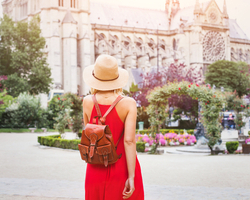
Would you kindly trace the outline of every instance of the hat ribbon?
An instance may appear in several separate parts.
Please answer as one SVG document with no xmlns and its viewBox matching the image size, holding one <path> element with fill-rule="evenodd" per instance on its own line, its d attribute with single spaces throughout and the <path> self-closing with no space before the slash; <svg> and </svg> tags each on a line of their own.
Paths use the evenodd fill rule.
<svg viewBox="0 0 250 200">
<path fill-rule="evenodd" d="M 100 79 L 95 76 L 94 71 L 93 69 L 92 74 L 94 77 L 95 78 L 100 81 L 113 81 L 119 78 L 119 73 L 118 76 L 116 78 L 107 80 Z"/>
</svg>

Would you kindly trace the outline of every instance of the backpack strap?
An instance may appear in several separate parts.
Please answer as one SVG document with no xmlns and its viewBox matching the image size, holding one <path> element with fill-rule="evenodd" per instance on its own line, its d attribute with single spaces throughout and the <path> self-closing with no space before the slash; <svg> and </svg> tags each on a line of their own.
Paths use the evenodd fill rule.
<svg viewBox="0 0 250 200">
<path fill-rule="evenodd" d="M 123 99 L 123 98 L 120 94 L 116 99 L 111 105 L 104 115 L 105 116 L 102 116 L 98 103 L 96 99 L 95 95 L 96 94 L 92 95 L 92 99 L 94 103 L 98 116 L 96 116 L 92 119 L 96 119 L 96 122 L 92 121 L 92 122 L 97 124 L 97 123 L 101 125 L 104 125 L 106 120 L 107 115 L 108 115 L 121 99 Z"/>
<path fill-rule="evenodd" d="M 124 131 L 123 131 L 118 140 L 116 144 L 115 145 L 115 149 L 117 149 L 117 146 L 122 137 L 124 133 Z"/>
<path fill-rule="evenodd" d="M 120 95 L 119 95 L 109 108 L 104 115 L 103 117 L 106 121 L 107 114 L 108 115 L 111 111 L 117 104 L 117 103 L 122 99 L 124 98 Z"/>
<path fill-rule="evenodd" d="M 97 113 L 97 116 L 93 117 L 92 122 L 93 124 L 97 124 L 102 125 L 102 123 L 100 119 L 102 118 L 102 114 L 101 113 L 100 108 L 96 99 L 95 95 L 96 94 L 92 95 L 92 99 L 94 103 Z M 96 121 L 93 120 L 96 119 Z"/>
<path fill-rule="evenodd" d="M 96 118 L 96 125 L 97 123 L 103 125 L 101 124 L 105 124 L 106 118 L 107 116 L 117 104 L 118 102 L 124 98 L 120 95 L 119 95 L 109 108 L 106 112 L 102 118 L 102 115 L 100 109 L 100 108 L 96 99 L 95 95 L 96 94 L 92 95 L 93 103 L 94 101 L 95 106 L 98 116 L 96 116 L 92 119 Z M 118 140 L 115 146 L 115 149 L 117 149 L 117 146 L 122 137 L 124 133 L 124 131 L 123 131 Z M 94 123 L 93 120 L 92 122 Z"/>
</svg>

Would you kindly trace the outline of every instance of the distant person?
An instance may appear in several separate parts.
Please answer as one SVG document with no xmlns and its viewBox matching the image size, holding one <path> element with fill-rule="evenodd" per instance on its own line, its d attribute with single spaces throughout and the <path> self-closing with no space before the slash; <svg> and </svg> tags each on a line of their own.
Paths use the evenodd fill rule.
<svg viewBox="0 0 250 200">
<path fill-rule="evenodd" d="M 230 128 L 234 128 L 234 115 L 233 117 L 232 113 L 230 113 L 228 119 L 228 123 Z"/>
<path fill-rule="evenodd" d="M 103 165 L 99 165 L 87 164 L 85 183 L 85 200 L 120 200 L 124 199 L 135 200 L 144 200 L 144 193 L 141 170 L 136 154 L 136 148 L 135 133 L 137 113 L 137 108 L 135 100 L 129 97 L 124 97 L 107 116 L 105 124 L 109 126 L 113 135 L 114 143 L 116 144 L 120 136 L 124 133 L 117 147 L 117 155 L 123 154 L 117 162 L 106 167 Z M 83 76 L 84 82 L 91 87 L 91 95 L 85 96 L 83 103 L 83 112 L 85 125 L 93 120 L 94 117 L 98 115 L 92 99 L 92 95 L 96 98 L 102 115 L 108 110 L 110 106 L 122 93 L 122 89 L 127 83 L 129 76 L 127 70 L 118 67 L 117 61 L 114 57 L 106 55 L 101 55 L 96 60 L 95 64 L 84 69 Z"/>
</svg>

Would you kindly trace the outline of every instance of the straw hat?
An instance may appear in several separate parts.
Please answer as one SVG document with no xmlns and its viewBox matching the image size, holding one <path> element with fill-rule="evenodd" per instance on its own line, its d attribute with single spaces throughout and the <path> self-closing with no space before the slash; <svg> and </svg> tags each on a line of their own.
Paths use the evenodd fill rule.
<svg viewBox="0 0 250 200">
<path fill-rule="evenodd" d="M 115 57 L 107 55 L 100 55 L 96 60 L 95 64 L 89 66 L 85 68 L 83 72 L 83 76 L 84 82 L 94 89 L 101 90 L 105 91 L 112 90 L 124 87 L 127 83 L 129 77 L 128 72 L 124 69 L 118 67 L 117 61 Z"/>
</svg>

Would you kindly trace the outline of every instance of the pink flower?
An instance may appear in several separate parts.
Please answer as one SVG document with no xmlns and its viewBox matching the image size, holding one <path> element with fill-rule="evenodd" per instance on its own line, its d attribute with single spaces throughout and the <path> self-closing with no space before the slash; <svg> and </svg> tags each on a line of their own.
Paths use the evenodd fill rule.
<svg viewBox="0 0 250 200">
<path fill-rule="evenodd" d="M 166 144 L 166 140 L 164 139 L 160 139 L 160 142 L 162 146 L 165 146 Z"/>
<path fill-rule="evenodd" d="M 184 139 L 182 138 L 180 139 L 179 140 L 180 143 L 184 143 Z"/>
</svg>

